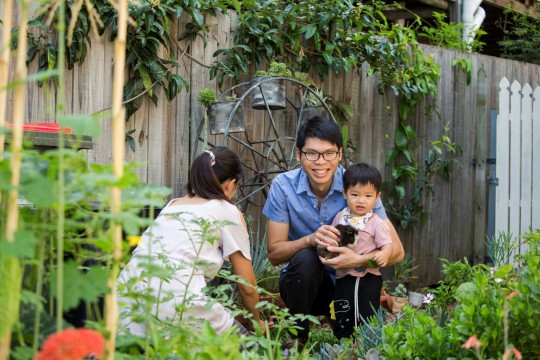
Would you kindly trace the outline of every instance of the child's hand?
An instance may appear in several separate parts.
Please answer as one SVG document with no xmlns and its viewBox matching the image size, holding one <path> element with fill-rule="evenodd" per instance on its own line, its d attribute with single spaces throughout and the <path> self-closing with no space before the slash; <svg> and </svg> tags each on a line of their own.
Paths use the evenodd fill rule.
<svg viewBox="0 0 540 360">
<path fill-rule="evenodd" d="M 376 261 L 377 266 L 381 267 L 385 267 L 388 263 L 389 258 L 389 254 L 386 253 L 382 251 L 380 251 L 375 253 L 372 259 L 375 263 Z M 368 265 L 371 267 L 371 264 Z"/>
</svg>

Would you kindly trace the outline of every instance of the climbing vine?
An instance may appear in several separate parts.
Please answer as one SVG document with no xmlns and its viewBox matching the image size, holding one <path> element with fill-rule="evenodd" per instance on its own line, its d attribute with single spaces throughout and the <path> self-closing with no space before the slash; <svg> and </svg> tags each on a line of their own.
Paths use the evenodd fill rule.
<svg viewBox="0 0 540 360">
<path fill-rule="evenodd" d="M 240 3 L 236 0 L 147 0 L 130 3 L 128 8 L 129 18 L 126 52 L 127 81 L 124 88 L 124 98 L 126 102 L 126 120 L 141 107 L 144 95 L 156 105 L 158 98 L 154 90 L 155 86 L 162 87 L 165 95 L 170 102 L 183 89 L 189 90 L 189 82 L 175 71 L 180 67 L 177 53 L 185 54 L 187 49 L 181 49 L 178 44 L 178 40 L 193 39 L 199 36 L 205 37 L 206 31 L 204 15 L 216 16 L 219 12 L 226 13 L 231 9 L 240 10 Z M 66 59 L 68 69 L 72 69 L 75 64 L 82 64 L 91 45 L 90 34 L 92 30 L 99 36 L 107 35 L 111 41 L 116 37 L 117 25 L 117 12 L 108 0 L 67 0 L 65 9 L 66 28 L 71 24 L 72 31 L 66 35 L 68 45 Z M 56 1 L 46 2 L 37 12 L 35 19 L 29 22 L 27 64 L 38 58 L 38 71 L 50 70 L 56 68 L 57 44 L 56 32 L 50 31 L 50 24 L 58 21 Z M 188 18 L 183 31 L 175 37 L 171 30 L 173 21 L 178 20 L 183 14 Z M 12 48 L 17 47 L 15 35 Z"/>
<path fill-rule="evenodd" d="M 296 2 L 281 0 L 248 1 L 228 0 L 148 0 L 129 5 L 130 21 L 128 31 L 126 62 L 128 74 L 124 90 L 128 118 L 142 105 L 142 95 L 147 97 L 156 105 L 158 100 L 153 86 L 161 86 L 168 100 L 173 100 L 182 89 L 190 89 L 187 80 L 177 73 L 179 54 L 187 56 L 187 49 L 180 48 L 178 40 L 206 37 L 205 15 L 216 16 L 218 12 L 226 13 L 233 8 L 238 14 L 238 25 L 233 45 L 229 48 L 218 49 L 215 53 L 216 60 L 209 69 L 211 78 L 215 78 L 220 87 L 226 77 L 238 80 L 247 73 L 250 65 L 260 69 L 274 60 L 285 62 L 294 71 L 315 73 L 325 80 L 330 72 L 338 73 L 356 70 L 364 63 L 369 63 L 369 74 L 377 74 L 380 81 L 379 92 L 392 91 L 398 98 L 399 125 L 394 135 L 394 146 L 390 149 L 386 158 L 388 165 L 392 167 L 392 177 L 386 185 L 386 206 L 403 228 L 420 222 L 416 219 L 424 213 L 422 194 L 431 188 L 429 181 L 434 174 L 450 172 L 456 147 L 445 132 L 441 139 L 433 142 L 424 166 L 420 166 L 413 153 L 417 147 L 416 132 L 408 119 L 423 99 L 436 98 L 438 90 L 439 66 L 432 57 L 423 53 L 416 36 L 421 23 L 418 18 L 410 26 L 402 26 L 386 21 L 383 11 L 385 4 L 379 1 L 360 3 L 355 1 L 311 0 Z M 84 61 L 90 44 L 90 30 L 114 39 L 116 30 L 116 12 L 107 0 L 67 0 L 66 24 L 74 24 L 69 31 L 67 63 L 69 68 Z M 53 0 L 28 24 L 34 29 L 28 35 L 28 62 L 38 58 L 40 70 L 54 69 L 56 65 L 56 39 L 47 24 L 58 19 Z M 171 23 L 183 15 L 188 18 L 179 35 L 171 34 Z"/>
</svg>

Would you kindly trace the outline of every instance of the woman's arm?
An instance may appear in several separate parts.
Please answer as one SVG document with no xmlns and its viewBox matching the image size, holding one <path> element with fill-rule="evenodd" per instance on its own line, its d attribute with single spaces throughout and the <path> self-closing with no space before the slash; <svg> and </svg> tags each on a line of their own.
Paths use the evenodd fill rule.
<svg viewBox="0 0 540 360">
<path fill-rule="evenodd" d="M 250 260 L 246 259 L 240 251 L 236 251 L 229 256 L 232 268 L 234 274 L 246 280 L 251 285 L 243 284 L 238 284 L 239 292 L 243 303 L 247 310 L 253 314 L 253 318 L 260 324 L 264 333 L 265 329 L 264 322 L 261 321 L 260 316 L 259 309 L 256 308 L 256 305 L 259 301 L 259 295 L 256 289 L 256 281 L 251 262 Z"/>
</svg>

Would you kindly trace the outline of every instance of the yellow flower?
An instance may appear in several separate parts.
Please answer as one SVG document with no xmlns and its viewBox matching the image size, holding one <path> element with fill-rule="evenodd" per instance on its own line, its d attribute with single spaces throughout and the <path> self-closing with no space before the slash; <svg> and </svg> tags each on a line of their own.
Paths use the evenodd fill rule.
<svg viewBox="0 0 540 360">
<path fill-rule="evenodd" d="M 137 235 L 128 235 L 126 238 L 126 239 L 131 247 L 135 246 L 140 242 L 141 238 L 141 236 Z"/>
</svg>

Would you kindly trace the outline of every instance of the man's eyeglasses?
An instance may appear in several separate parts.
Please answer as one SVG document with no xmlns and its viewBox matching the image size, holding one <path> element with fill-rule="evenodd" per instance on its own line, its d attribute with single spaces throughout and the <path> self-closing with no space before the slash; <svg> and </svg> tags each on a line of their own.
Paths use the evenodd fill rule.
<svg viewBox="0 0 540 360">
<path fill-rule="evenodd" d="M 300 152 L 304 154 L 306 159 L 310 161 L 317 161 L 320 157 L 322 154 L 323 159 L 327 161 L 331 161 L 336 159 L 339 153 L 339 151 L 328 151 L 324 152 L 308 151 L 302 151 Z"/>
</svg>

